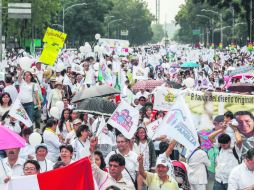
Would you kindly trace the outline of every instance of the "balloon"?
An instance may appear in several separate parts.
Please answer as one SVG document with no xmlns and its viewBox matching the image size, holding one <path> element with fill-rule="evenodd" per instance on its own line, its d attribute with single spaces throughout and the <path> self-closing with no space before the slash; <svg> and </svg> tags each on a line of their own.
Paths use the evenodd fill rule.
<svg viewBox="0 0 254 190">
<path fill-rule="evenodd" d="M 36 132 L 33 132 L 29 137 L 29 142 L 32 146 L 36 146 L 40 144 L 42 142 L 42 138 L 40 134 Z"/>
<path fill-rule="evenodd" d="M 31 65 L 36 61 L 34 59 L 27 57 L 22 57 L 18 59 L 18 63 L 22 69 L 23 70 L 29 70 L 30 67 L 31 69 Z"/>
<path fill-rule="evenodd" d="M 61 114 L 64 108 L 64 104 L 63 101 L 57 101 L 55 105 L 58 109 L 60 114 Z"/>
<path fill-rule="evenodd" d="M 95 33 L 95 39 L 98 40 L 102 37 L 101 36 L 98 32 L 96 35 Z"/>
<path fill-rule="evenodd" d="M 58 108 L 56 107 L 52 107 L 50 110 L 50 115 L 54 118 L 59 120 L 60 118 L 60 113 Z"/>
<path fill-rule="evenodd" d="M 85 53 L 85 47 L 83 46 L 82 45 L 79 49 L 81 53 Z"/>
</svg>

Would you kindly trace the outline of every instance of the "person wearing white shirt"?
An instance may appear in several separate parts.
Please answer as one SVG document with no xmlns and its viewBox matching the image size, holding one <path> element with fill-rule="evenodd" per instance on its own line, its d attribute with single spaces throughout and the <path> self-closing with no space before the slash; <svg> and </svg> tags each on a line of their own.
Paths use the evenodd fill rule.
<svg viewBox="0 0 254 190">
<path fill-rule="evenodd" d="M 26 160 L 29 159 L 33 159 L 35 154 L 35 147 L 29 143 L 29 137 L 32 133 L 33 132 L 32 128 L 26 128 L 22 130 L 22 136 L 25 140 L 26 141 L 25 146 L 20 149 L 19 157 L 20 157 Z"/>
<path fill-rule="evenodd" d="M 57 121 L 53 119 L 49 119 L 47 122 L 45 132 L 44 130 L 43 136 L 44 142 L 47 146 L 48 150 L 47 158 L 53 162 L 56 162 L 59 156 L 59 150 L 60 144 L 61 146 L 60 140 L 57 134 L 56 135 Z"/>
<path fill-rule="evenodd" d="M 13 85 L 12 77 L 9 75 L 8 74 L 5 78 L 5 85 L 4 92 L 6 92 L 10 94 L 12 102 L 16 102 L 15 101 L 18 95 L 18 91 L 17 90 Z"/>
<path fill-rule="evenodd" d="M 3 189 L 4 185 L 4 184 L 9 178 L 10 175 L 11 177 L 11 171 L 9 167 L 7 167 L 6 163 L 5 165 L 2 159 L 0 159 L 0 189 Z"/>
<path fill-rule="evenodd" d="M 47 159 L 46 158 L 47 152 L 48 154 L 48 149 L 46 144 L 42 143 L 38 145 L 35 148 L 35 154 L 36 152 L 35 160 L 37 160 L 40 166 L 40 173 L 41 173 L 52 170 L 54 165 L 55 164 L 51 161 Z"/>
<path fill-rule="evenodd" d="M 242 190 L 242 189 L 246 190 L 250 190 L 254 189 L 254 148 L 252 148 L 248 150 L 245 158 L 243 161 L 243 163 L 235 167 L 231 172 L 229 176 L 228 185 L 228 190 Z"/>
<path fill-rule="evenodd" d="M 239 159 L 241 156 L 241 151 L 242 143 L 241 136 L 237 128 L 233 127 L 235 134 L 236 139 L 236 143 L 233 148 L 231 145 L 231 139 L 229 135 L 224 133 L 219 136 L 218 141 L 220 145 L 219 151 L 218 155 L 216 159 L 215 176 L 215 180 L 213 189 L 216 190 L 227 190 L 228 186 L 228 181 L 229 175 L 232 170 L 234 167 L 239 165 Z"/>
<path fill-rule="evenodd" d="M 24 72 L 24 79 L 22 79 L 23 71 L 19 74 L 18 81 L 20 85 L 20 89 L 18 97 L 19 98 L 31 121 L 33 122 L 34 118 L 34 97 L 35 97 L 38 103 L 38 108 L 40 111 L 41 107 L 41 102 L 38 93 L 38 87 L 33 81 L 32 83 L 33 79 L 34 81 L 32 73 L 29 71 Z"/>
<path fill-rule="evenodd" d="M 132 182 L 125 179 L 122 174 L 125 169 L 126 165 L 126 159 L 120 154 L 114 154 L 110 156 L 108 164 L 109 166 L 109 172 L 106 172 L 100 169 L 100 167 L 96 165 L 94 157 L 94 151 L 98 141 L 96 138 L 92 138 L 90 143 L 91 159 L 92 173 L 93 171 L 94 180 L 96 184 L 99 188 L 101 190 L 107 189 L 110 186 L 114 186 L 120 188 L 118 189 L 127 190 L 131 190 L 135 189 L 133 184 Z"/>
<path fill-rule="evenodd" d="M 7 157 L 3 159 L 4 167 L 11 171 L 10 174 L 11 178 L 13 176 L 22 176 L 23 174 L 23 165 L 25 162 L 25 160 L 19 157 L 20 148 L 14 148 L 12 149 L 7 149 L 6 151 Z"/>
<path fill-rule="evenodd" d="M 76 131 L 78 130 L 79 126 L 83 125 L 82 124 L 82 121 L 79 119 L 75 119 L 73 122 L 73 129 L 67 134 L 65 139 L 65 143 L 68 144 L 73 141 L 74 141 L 77 136 L 76 135 Z"/>
<path fill-rule="evenodd" d="M 125 159 L 126 164 L 125 165 L 125 170 L 123 170 L 122 175 L 123 173 L 123 178 L 134 183 L 135 179 L 136 180 L 138 168 L 138 164 L 137 160 L 138 156 L 135 152 L 130 150 L 129 146 L 129 142 L 131 142 L 121 134 L 120 133 L 117 137 L 116 141 L 117 143 L 117 150 L 113 151 L 110 152 L 105 159 L 106 164 L 110 163 L 109 162 L 109 158 L 114 154 L 118 154 L 122 155 Z M 108 164 L 107 166 L 109 166 Z"/>
<path fill-rule="evenodd" d="M 138 99 L 141 97 L 145 97 L 146 100 L 150 94 L 150 93 L 146 91 L 143 89 L 140 90 L 140 91 L 136 93 L 135 98 Z"/>
<path fill-rule="evenodd" d="M 86 125 L 83 125 L 79 126 L 76 132 L 77 139 L 76 137 L 75 140 L 71 142 L 71 144 L 74 150 L 73 160 L 78 160 L 84 157 L 90 156 L 90 150 L 89 152 L 90 144 L 90 143 L 88 139 L 89 135 L 89 127 Z"/>
<path fill-rule="evenodd" d="M 83 64 L 85 76 L 84 84 L 88 85 L 88 87 L 95 84 L 96 78 L 95 71 L 90 67 L 88 62 L 86 62 Z"/>
<path fill-rule="evenodd" d="M 206 152 L 199 148 L 197 148 L 186 158 L 188 158 L 187 161 L 188 165 L 187 169 L 189 182 L 192 190 L 206 190 L 206 185 L 208 182 L 206 168 L 210 166 L 210 162 L 206 153 Z"/>
</svg>

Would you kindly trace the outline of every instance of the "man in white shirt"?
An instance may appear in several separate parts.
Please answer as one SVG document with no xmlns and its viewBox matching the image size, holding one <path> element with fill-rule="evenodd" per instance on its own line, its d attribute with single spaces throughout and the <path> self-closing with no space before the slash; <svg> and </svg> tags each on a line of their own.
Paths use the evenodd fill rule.
<svg viewBox="0 0 254 190">
<path fill-rule="evenodd" d="M 18 91 L 17 90 L 13 85 L 12 77 L 9 75 L 8 74 L 5 78 L 5 85 L 4 92 L 5 92 L 9 93 L 11 98 L 12 102 L 16 102 L 15 101 L 18 95 Z"/>
<path fill-rule="evenodd" d="M 122 173 L 124 178 L 129 181 L 135 182 L 137 175 L 138 168 L 138 164 L 137 160 L 138 156 L 135 152 L 131 151 L 129 146 L 130 140 L 126 138 L 121 134 L 120 133 L 117 137 L 116 141 L 117 143 L 117 150 L 113 151 L 110 152 L 105 159 L 105 162 L 108 164 L 109 162 L 109 158 L 114 154 L 118 154 L 122 155 L 125 159 L 126 165 L 125 163 L 125 168 Z M 106 165 L 108 166 L 110 165 Z"/>
<path fill-rule="evenodd" d="M 90 142 L 90 146 L 91 158 L 92 168 L 95 184 L 96 185 L 102 189 L 106 189 L 111 186 L 114 186 L 119 188 L 123 190 L 131 190 L 135 189 L 133 184 L 132 182 L 127 180 L 123 177 L 122 173 L 125 169 L 125 166 L 126 162 L 124 157 L 120 154 L 114 154 L 110 156 L 108 164 L 109 166 L 109 172 L 106 172 L 100 169 L 95 162 L 94 155 L 95 147 L 98 143 L 98 139 L 93 137 Z"/>
<path fill-rule="evenodd" d="M 7 149 L 6 151 L 7 157 L 3 159 L 4 167 L 9 169 L 11 172 L 10 171 L 11 176 L 22 176 L 23 174 L 23 165 L 25 162 L 25 160 L 19 157 L 20 148 L 14 148 L 12 149 Z"/>
<path fill-rule="evenodd" d="M 237 166 L 231 171 L 228 182 L 228 190 L 242 190 L 240 189 L 249 190 L 253 190 L 254 188 L 254 148 L 252 148 L 247 151 L 246 157 L 243 161 L 243 163 Z"/>
<path fill-rule="evenodd" d="M 230 173 L 235 166 L 239 165 L 239 161 L 241 156 L 241 151 L 242 143 L 241 136 L 237 128 L 233 128 L 234 130 L 235 135 L 236 139 L 236 143 L 232 149 L 231 146 L 231 139 L 229 135 L 224 133 L 219 136 L 218 141 L 220 145 L 219 151 L 218 155 L 216 159 L 215 178 L 214 186 L 213 189 L 216 190 L 227 190 L 228 184 L 228 178 Z"/>
</svg>

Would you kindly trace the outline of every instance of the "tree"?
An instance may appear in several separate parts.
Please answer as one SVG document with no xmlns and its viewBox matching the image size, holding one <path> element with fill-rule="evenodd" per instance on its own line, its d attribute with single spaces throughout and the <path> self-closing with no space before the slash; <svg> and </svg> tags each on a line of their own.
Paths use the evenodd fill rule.
<svg viewBox="0 0 254 190">
<path fill-rule="evenodd" d="M 160 42 L 163 38 L 164 37 L 164 33 L 163 26 L 160 24 L 153 24 L 152 27 L 153 37 L 151 42 L 154 43 Z"/>
<path fill-rule="evenodd" d="M 27 0 L 26 3 L 31 3 L 32 5 L 32 18 L 30 19 L 9 19 L 8 17 L 8 13 L 7 9 L 3 9 L 3 20 L 4 36 L 5 34 L 7 40 L 7 44 L 9 44 L 9 40 L 15 38 L 19 39 L 20 42 L 22 40 L 20 39 L 37 38 L 42 38 L 43 35 L 46 29 L 54 19 L 57 15 L 58 12 L 60 8 L 60 0 L 38 0 L 34 1 L 30 0 Z M 11 0 L 13 1 L 4 0 L 3 3 L 3 7 L 8 7 L 8 2 L 17 3 L 22 3 L 25 1 L 21 0 Z"/>
<path fill-rule="evenodd" d="M 140 0 L 130 0 L 126 1 L 122 0 L 113 0 L 114 6 L 110 14 L 111 16 L 115 16 L 111 20 L 119 19 L 123 19 L 119 22 L 115 23 L 112 27 L 110 25 L 110 31 L 114 34 L 113 30 L 114 31 L 118 31 L 122 29 L 128 29 L 129 33 L 128 38 L 130 41 L 132 45 L 138 45 L 146 43 L 151 40 L 153 35 L 151 26 L 151 22 L 155 19 L 154 18 L 148 9 L 147 5 L 144 1 Z"/>
</svg>

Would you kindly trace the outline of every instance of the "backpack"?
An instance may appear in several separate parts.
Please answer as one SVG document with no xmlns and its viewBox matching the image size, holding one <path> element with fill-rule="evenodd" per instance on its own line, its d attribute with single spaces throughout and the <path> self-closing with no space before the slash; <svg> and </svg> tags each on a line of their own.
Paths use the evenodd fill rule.
<svg viewBox="0 0 254 190">
<path fill-rule="evenodd" d="M 235 147 L 232 148 L 234 149 L 232 149 L 234 157 L 237 159 L 239 165 L 240 164 L 242 163 L 242 159 L 240 158 L 239 157 L 236 151 Z M 220 154 L 221 148 L 222 147 L 219 147 L 219 151 L 218 156 Z"/>
</svg>

